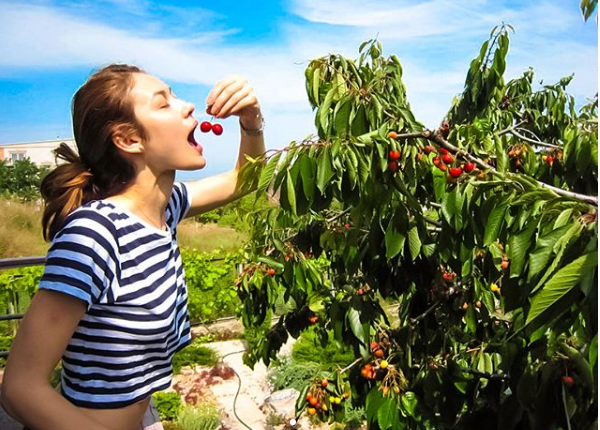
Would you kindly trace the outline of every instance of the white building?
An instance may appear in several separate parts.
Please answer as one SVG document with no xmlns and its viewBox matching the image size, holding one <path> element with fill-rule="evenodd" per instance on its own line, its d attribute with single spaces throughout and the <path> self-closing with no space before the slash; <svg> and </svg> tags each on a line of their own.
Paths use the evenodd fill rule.
<svg viewBox="0 0 600 430">
<path fill-rule="evenodd" d="M 63 142 L 67 144 L 76 151 L 77 150 L 74 139 L 62 139 L 60 140 L 53 140 L 22 143 L 14 143 L 0 144 L 0 160 L 4 160 L 8 165 L 12 165 L 16 161 L 28 158 L 34 163 L 39 166 L 52 167 L 56 166 L 55 156 L 53 150 L 57 148 Z"/>
</svg>

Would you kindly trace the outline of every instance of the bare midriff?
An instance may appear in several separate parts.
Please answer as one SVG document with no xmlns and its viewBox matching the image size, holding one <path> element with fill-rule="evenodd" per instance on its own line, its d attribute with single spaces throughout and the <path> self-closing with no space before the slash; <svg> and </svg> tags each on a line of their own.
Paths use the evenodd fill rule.
<svg viewBox="0 0 600 430">
<path fill-rule="evenodd" d="M 111 430 L 139 430 L 142 419 L 148 407 L 150 399 L 148 398 L 127 407 L 116 409 L 93 409 L 81 408 L 89 417 Z"/>
</svg>

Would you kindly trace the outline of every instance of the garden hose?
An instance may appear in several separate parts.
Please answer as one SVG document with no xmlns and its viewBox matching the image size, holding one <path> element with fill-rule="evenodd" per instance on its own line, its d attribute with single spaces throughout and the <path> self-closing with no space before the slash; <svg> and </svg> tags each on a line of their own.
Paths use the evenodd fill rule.
<svg viewBox="0 0 600 430">
<path fill-rule="evenodd" d="M 232 368 L 233 371 L 238 379 L 238 388 L 234 398 L 233 405 L 233 412 L 237 420 L 249 430 L 254 430 L 244 422 L 238 415 L 236 409 L 236 404 L 238 396 L 241 390 L 241 378 L 240 376 L 235 369 Z M 221 357 L 221 361 L 227 356 L 246 352 L 245 350 L 241 350 L 241 351 L 234 352 L 226 354 L 225 355 Z"/>
</svg>

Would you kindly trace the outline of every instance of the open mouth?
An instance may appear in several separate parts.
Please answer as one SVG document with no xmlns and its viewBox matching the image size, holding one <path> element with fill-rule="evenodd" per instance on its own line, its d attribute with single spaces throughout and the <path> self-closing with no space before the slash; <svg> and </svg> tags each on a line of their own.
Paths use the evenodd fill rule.
<svg viewBox="0 0 600 430">
<path fill-rule="evenodd" d="M 195 129 L 195 127 L 190 133 L 188 136 L 188 142 L 191 146 L 196 147 L 198 146 L 197 140 L 196 142 L 194 135 Z"/>
</svg>

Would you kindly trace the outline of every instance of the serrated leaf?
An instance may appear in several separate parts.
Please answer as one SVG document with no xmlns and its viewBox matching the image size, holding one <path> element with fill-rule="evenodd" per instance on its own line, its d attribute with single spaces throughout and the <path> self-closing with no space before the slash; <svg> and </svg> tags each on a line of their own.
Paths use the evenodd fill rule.
<svg viewBox="0 0 600 430">
<path fill-rule="evenodd" d="M 282 153 L 278 151 L 278 153 L 272 156 L 262 170 L 259 180 L 257 190 L 257 199 L 259 194 L 261 194 L 265 192 L 274 178 L 276 168 Z"/>
<path fill-rule="evenodd" d="M 507 207 L 507 205 L 505 204 L 496 207 L 493 209 L 488 217 L 486 224 L 484 236 L 484 245 L 488 246 L 489 245 L 497 240 L 500 229 L 503 222 Z"/>
<path fill-rule="evenodd" d="M 350 116 L 352 105 L 351 107 L 351 102 L 348 98 L 344 100 L 342 100 L 336 108 L 336 112 L 334 118 L 334 124 L 336 133 L 338 137 L 344 137 L 348 132 L 350 124 L 349 123 Z"/>
<path fill-rule="evenodd" d="M 395 397 L 389 396 L 384 399 L 383 403 L 381 404 L 377 413 L 377 419 L 380 430 L 387 430 L 393 428 L 397 428 L 397 423 L 399 419 L 399 410 L 397 402 Z"/>
<path fill-rule="evenodd" d="M 328 119 L 330 113 L 330 109 L 335 93 L 335 89 L 331 88 L 328 92 L 322 104 L 319 108 L 318 113 L 317 112 L 319 122 L 323 130 L 325 131 L 329 128 L 327 127 L 328 123 L 327 119 Z"/>
<path fill-rule="evenodd" d="M 312 96 L 316 105 L 319 105 L 320 101 L 319 94 L 320 90 L 321 78 L 321 69 L 322 68 L 318 67 L 314 70 L 312 81 Z"/>
<path fill-rule="evenodd" d="M 369 423 L 373 423 L 377 417 L 377 413 L 384 401 L 384 399 L 379 390 L 375 387 L 371 389 L 366 398 L 365 411 L 368 424 Z"/>
<path fill-rule="evenodd" d="M 410 229 L 408 234 L 409 248 L 411 255 L 413 261 L 419 256 L 421 247 L 421 241 L 419 235 L 418 229 L 415 225 L 414 227 Z"/>
<path fill-rule="evenodd" d="M 325 146 L 319 155 L 317 163 L 318 163 L 317 174 L 317 186 L 323 195 L 324 194 L 330 180 L 334 175 L 333 171 L 330 156 L 329 151 Z"/>
<path fill-rule="evenodd" d="M 536 230 L 537 226 L 537 222 L 530 222 L 524 230 L 516 234 L 510 236 L 508 242 L 509 247 L 510 269 L 510 277 L 518 277 L 520 276 L 526 261 L 527 254 L 532 244 L 532 237 Z"/>
<path fill-rule="evenodd" d="M 533 297 L 531 307 L 525 324 L 528 325 L 542 314 L 555 303 L 572 289 L 579 281 L 584 273 L 597 267 L 598 261 L 598 252 L 594 251 L 580 257 L 557 271 L 551 279 L 545 284 L 540 292 Z"/>
<path fill-rule="evenodd" d="M 369 333 L 365 333 L 363 326 L 360 319 L 360 314 L 358 310 L 354 308 L 349 308 L 346 314 L 346 318 L 352 332 L 357 339 L 364 345 L 369 345 L 368 334 Z"/>
<path fill-rule="evenodd" d="M 292 176 L 289 172 L 286 179 L 287 195 L 289 205 L 291 209 L 294 214 L 297 214 L 296 201 L 295 185 L 293 181 Z"/>
<path fill-rule="evenodd" d="M 387 228 L 385 234 L 386 258 L 389 260 L 393 258 L 401 252 L 403 248 L 405 240 L 405 236 L 396 230 L 394 223 L 390 220 Z"/>
<path fill-rule="evenodd" d="M 303 191 L 308 201 L 312 203 L 314 198 L 317 167 L 315 162 L 313 158 L 304 154 L 299 160 L 300 164 L 300 173 L 302 181 Z"/>
</svg>

